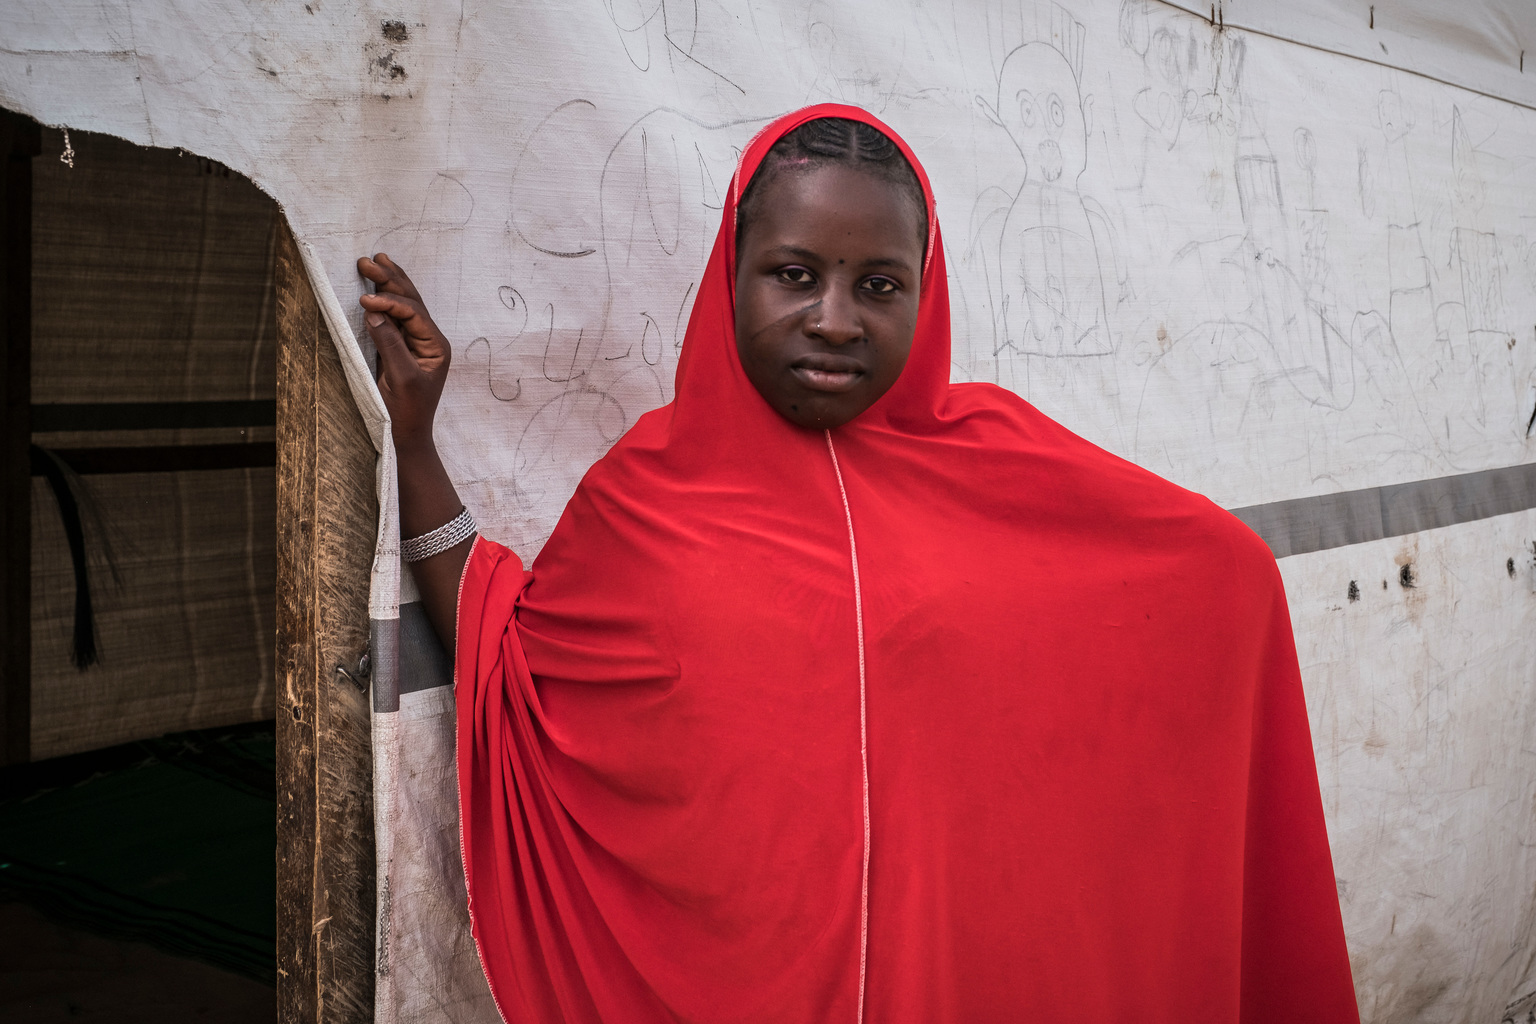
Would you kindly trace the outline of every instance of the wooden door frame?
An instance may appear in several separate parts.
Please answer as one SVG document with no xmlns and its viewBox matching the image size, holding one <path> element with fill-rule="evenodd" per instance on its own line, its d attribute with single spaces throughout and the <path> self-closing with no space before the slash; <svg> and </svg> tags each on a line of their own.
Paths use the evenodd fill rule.
<svg viewBox="0 0 1536 1024">
<path fill-rule="evenodd" d="M 378 518 L 375 477 L 376 454 L 354 402 L 292 234 L 282 223 L 275 247 L 278 346 L 277 361 L 277 960 L 278 1020 L 290 1024 L 372 1021 L 374 1012 L 375 878 L 370 700 L 354 679 L 369 638 L 368 592 Z"/>
</svg>

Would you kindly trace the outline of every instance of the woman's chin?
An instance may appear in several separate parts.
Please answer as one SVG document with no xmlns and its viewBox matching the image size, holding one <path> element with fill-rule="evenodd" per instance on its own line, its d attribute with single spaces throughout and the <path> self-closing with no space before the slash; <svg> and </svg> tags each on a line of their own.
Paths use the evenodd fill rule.
<svg viewBox="0 0 1536 1024">
<path fill-rule="evenodd" d="M 867 408 L 869 404 L 847 394 L 831 394 L 819 393 L 812 396 L 798 396 L 791 400 L 783 400 L 770 403 L 781 416 L 795 425 L 814 430 L 836 429 L 853 420 Z"/>
</svg>

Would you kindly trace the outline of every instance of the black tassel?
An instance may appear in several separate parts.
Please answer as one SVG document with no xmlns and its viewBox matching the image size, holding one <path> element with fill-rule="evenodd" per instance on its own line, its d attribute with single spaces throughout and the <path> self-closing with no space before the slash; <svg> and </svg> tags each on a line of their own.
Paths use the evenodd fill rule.
<svg viewBox="0 0 1536 1024">
<path fill-rule="evenodd" d="M 55 497 L 72 559 L 75 590 L 72 662 L 81 672 L 98 661 L 95 626 L 92 608 L 87 561 L 79 508 L 64 471 L 56 456 L 33 443 L 30 447 L 32 470 L 45 476 Z"/>
</svg>

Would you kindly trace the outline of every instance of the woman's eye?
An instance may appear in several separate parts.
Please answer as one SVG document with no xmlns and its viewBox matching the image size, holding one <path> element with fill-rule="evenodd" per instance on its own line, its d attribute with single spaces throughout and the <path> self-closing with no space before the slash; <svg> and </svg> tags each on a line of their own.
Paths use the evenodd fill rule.
<svg viewBox="0 0 1536 1024">
<path fill-rule="evenodd" d="M 777 275 L 781 281 L 790 284 L 811 284 L 814 280 L 813 276 L 806 268 L 794 267 L 789 267 L 778 270 Z"/>
<path fill-rule="evenodd" d="M 896 282 L 890 279 L 881 277 L 868 279 L 864 284 L 865 288 L 877 294 L 891 294 L 898 290 L 898 286 Z"/>
</svg>

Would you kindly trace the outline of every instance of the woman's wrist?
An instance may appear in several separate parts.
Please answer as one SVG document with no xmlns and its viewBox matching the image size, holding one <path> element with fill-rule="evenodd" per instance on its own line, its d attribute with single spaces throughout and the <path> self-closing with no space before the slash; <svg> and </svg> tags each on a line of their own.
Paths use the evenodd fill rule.
<svg viewBox="0 0 1536 1024">
<path fill-rule="evenodd" d="M 433 435 L 430 429 L 423 434 L 403 437 L 394 436 L 394 445 L 398 464 L 429 465 L 440 460 Z"/>
<path fill-rule="evenodd" d="M 458 515 L 463 507 L 435 446 L 428 435 L 423 439 L 407 439 L 396 447 L 400 506 L 400 524 L 403 537 L 415 537 L 440 527 Z"/>
</svg>

